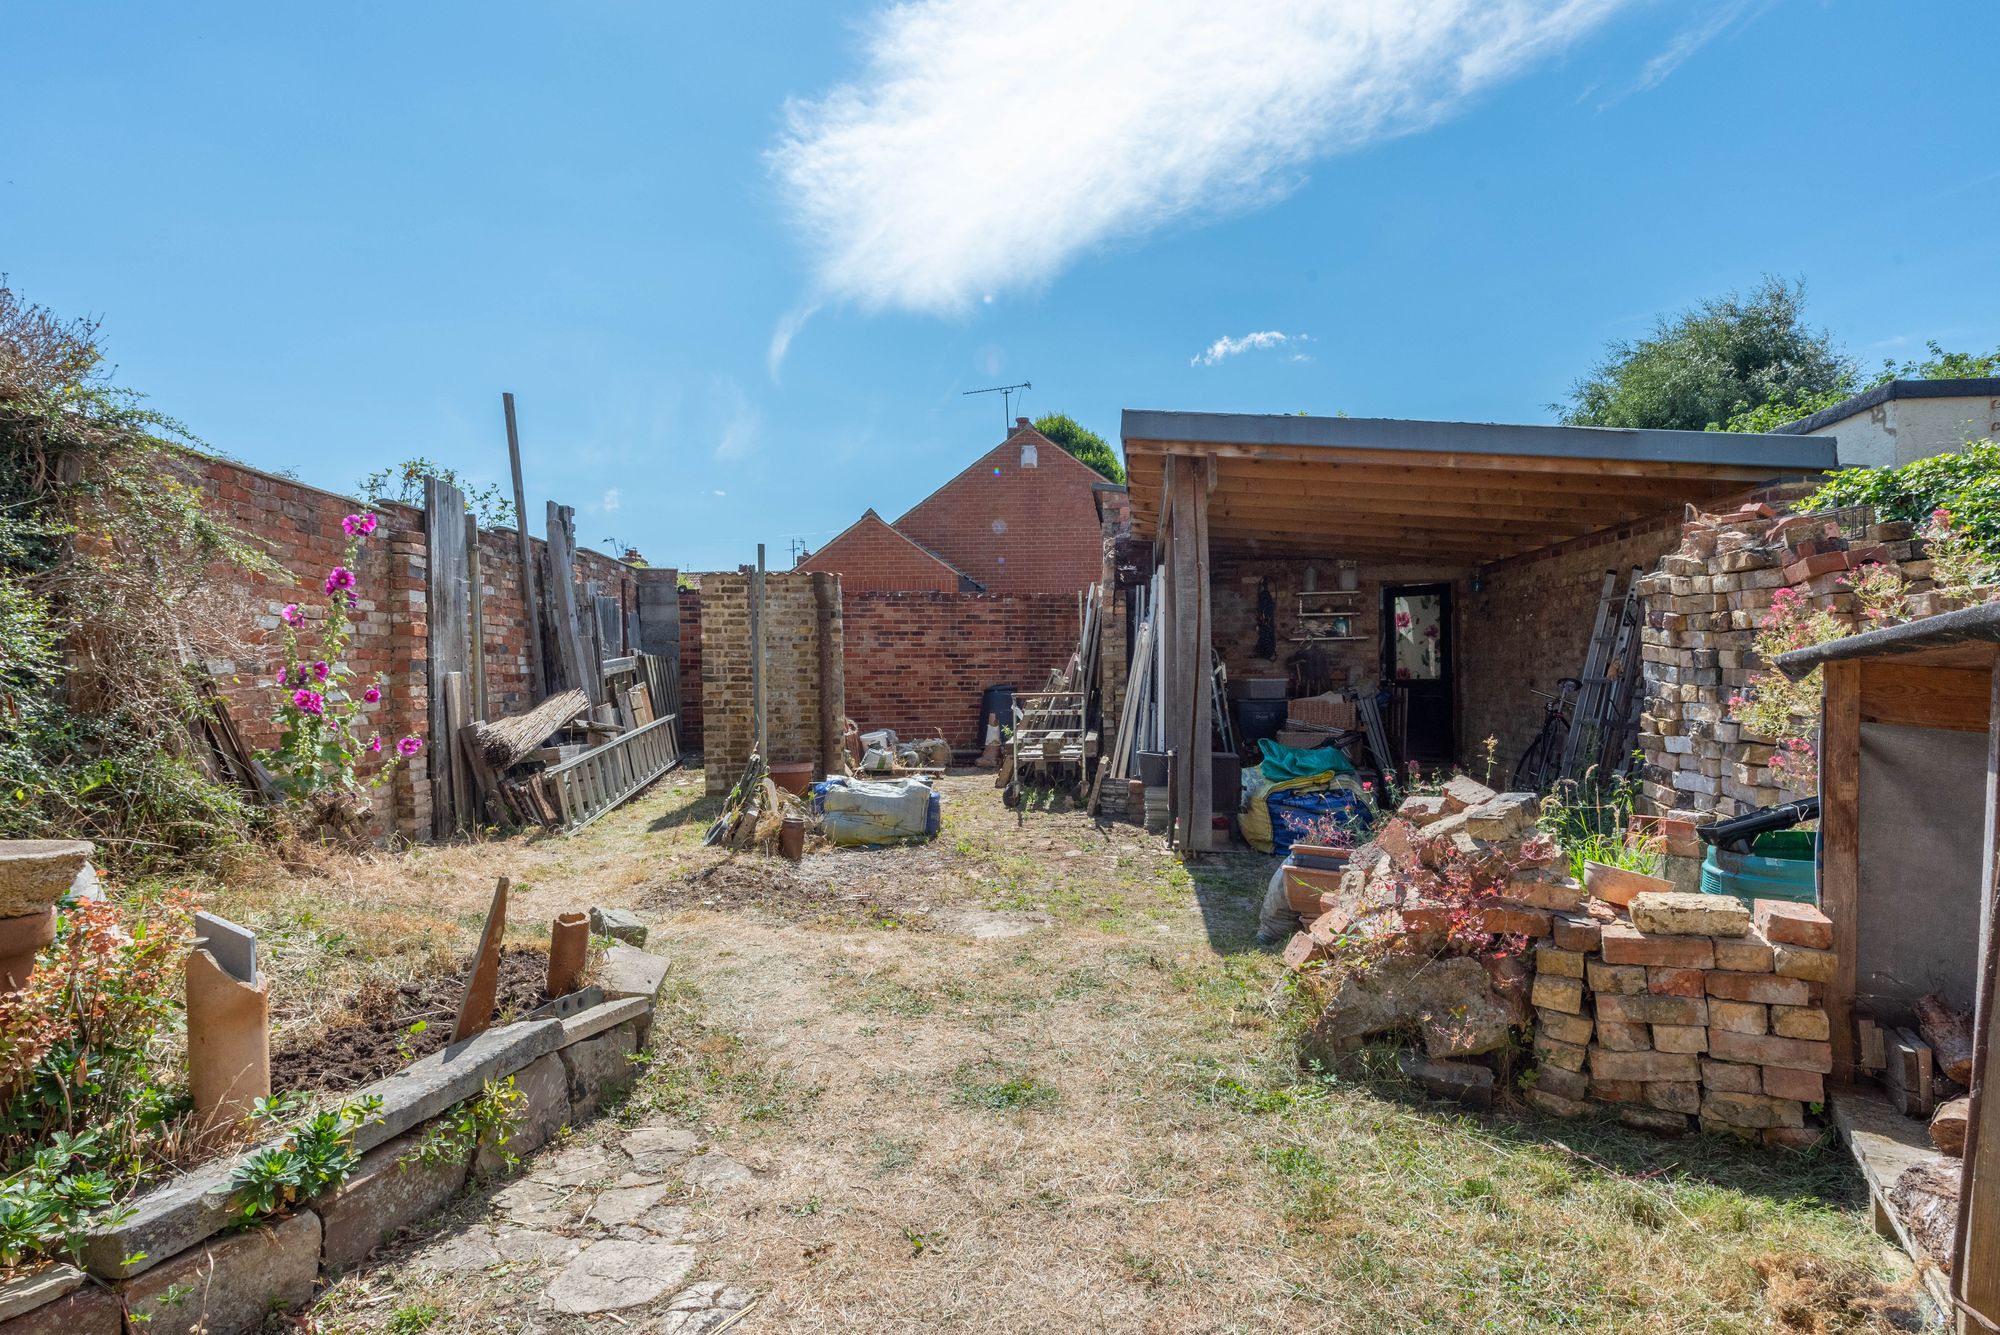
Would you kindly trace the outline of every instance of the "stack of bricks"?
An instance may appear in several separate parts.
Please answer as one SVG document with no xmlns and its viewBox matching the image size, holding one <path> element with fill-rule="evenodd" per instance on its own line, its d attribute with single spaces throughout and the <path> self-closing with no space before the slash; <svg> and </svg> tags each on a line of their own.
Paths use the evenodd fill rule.
<svg viewBox="0 0 2000 1335">
<path fill-rule="evenodd" d="M 1627 1123 L 1665 1132 L 1686 1130 L 1693 1118 L 1702 1129 L 1794 1147 L 1813 1143 L 1819 1133 L 1806 1125 L 1807 1105 L 1821 1102 L 1833 1057 L 1822 991 L 1835 972 L 1831 922 L 1811 905 L 1759 899 L 1751 909 L 1728 896 L 1649 892 L 1632 899 L 1629 918 L 1609 916 L 1600 901 L 1584 912 L 1557 914 L 1551 940 L 1535 947 L 1536 1079 L 1526 1099 L 1544 1112 L 1572 1117 L 1609 1103 Z"/>
<path fill-rule="evenodd" d="M 1684 525 L 1680 547 L 1637 583 L 1645 618 L 1641 641 L 1645 696 L 1639 736 L 1644 794 L 1659 810 L 1686 809 L 1729 817 L 1797 797 L 1781 789 L 1770 767 L 1772 739 L 1752 735 L 1730 717 L 1729 697 L 1742 695 L 1761 665 L 1753 643 L 1779 589 L 1794 588 L 1813 607 L 1852 621 L 1857 610 L 1847 580 L 1853 570 L 1872 563 L 1898 567 L 1905 579 L 1907 613 L 1919 616 L 1935 610 L 1928 580 L 1929 566 L 1907 523 L 1856 523 L 1854 514 L 1777 516 L 1761 503 L 1721 516 L 1705 515 Z"/>
</svg>

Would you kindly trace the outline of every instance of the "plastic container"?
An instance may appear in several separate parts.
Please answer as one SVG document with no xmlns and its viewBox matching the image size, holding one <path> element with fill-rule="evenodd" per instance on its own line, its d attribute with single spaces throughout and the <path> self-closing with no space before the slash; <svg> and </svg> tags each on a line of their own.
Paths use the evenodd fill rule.
<svg viewBox="0 0 2000 1335">
<path fill-rule="evenodd" d="M 1135 752 L 1139 776 L 1148 787 L 1163 787 L 1167 784 L 1168 753 L 1161 751 L 1150 751 L 1143 750 Z"/>
<path fill-rule="evenodd" d="M 1243 793 L 1241 761 L 1237 755 L 1227 752 L 1214 752 L 1212 756 L 1212 810 L 1213 814 L 1234 816 L 1241 809 Z"/>
<path fill-rule="evenodd" d="M 1732 853 L 1716 847 L 1709 847 L 1702 862 L 1701 887 L 1703 893 L 1733 896 L 1746 903 L 1759 898 L 1816 904 L 1816 834 L 1810 831 L 1784 830 L 1758 835 L 1749 854 Z"/>
<path fill-rule="evenodd" d="M 1247 744 L 1273 737 L 1286 724 L 1287 702 L 1282 698 L 1274 700 L 1243 698 L 1234 702 L 1239 741 Z"/>
<path fill-rule="evenodd" d="M 1011 685 L 990 685 L 983 691 L 975 736 L 981 748 L 986 744 L 986 732 L 989 718 L 993 718 L 999 727 L 1006 729 L 1013 727 L 1013 708 L 1015 687 Z"/>
<path fill-rule="evenodd" d="M 1268 701 L 1273 700 L 1283 701 L 1289 693 L 1290 678 L 1274 676 L 1253 676 L 1231 680 L 1229 692 L 1233 698 L 1240 700 Z"/>
</svg>

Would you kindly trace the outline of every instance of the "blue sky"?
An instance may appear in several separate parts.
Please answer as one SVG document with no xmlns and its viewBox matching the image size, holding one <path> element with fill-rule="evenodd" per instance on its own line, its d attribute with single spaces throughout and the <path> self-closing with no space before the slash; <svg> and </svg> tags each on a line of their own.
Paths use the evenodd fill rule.
<svg viewBox="0 0 2000 1335">
<path fill-rule="evenodd" d="M 1030 379 L 1025 412 L 1066 411 L 1112 438 L 1124 406 L 1538 422 L 1608 340 L 1642 333 L 1656 314 L 1773 273 L 1807 279 L 1811 314 L 1862 359 L 2000 345 L 2000 164 L 1991 139 L 1990 53 L 2000 45 L 2000 5 L 1978 0 L 1305 0 L 1266 4 L 923 0 L 916 4 L 253 6 L 15 4 L 1 39 L 15 112 L 0 143 L 0 269 L 27 299 L 99 317 L 119 376 L 224 453 L 343 491 L 369 470 L 420 454 L 504 483 L 501 389 L 519 398 L 533 526 L 549 496 L 577 505 L 582 540 L 633 543 L 657 563 L 716 569 L 832 536 L 870 504 L 892 518 L 1001 437 L 1001 405 L 963 390 Z"/>
</svg>

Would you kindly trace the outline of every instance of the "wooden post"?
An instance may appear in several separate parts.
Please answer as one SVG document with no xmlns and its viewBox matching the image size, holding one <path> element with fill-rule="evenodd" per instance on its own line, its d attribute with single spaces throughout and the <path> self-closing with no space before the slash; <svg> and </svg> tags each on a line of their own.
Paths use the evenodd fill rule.
<svg viewBox="0 0 2000 1335">
<path fill-rule="evenodd" d="M 432 832 L 440 837 L 452 833 L 470 799 L 463 786 L 466 774 L 455 745 L 447 682 L 452 674 L 466 671 L 469 655 L 470 594 L 466 584 L 466 509 L 462 491 L 434 476 L 424 479 L 426 545 L 427 549 L 425 605 L 430 631 L 426 642 L 427 710 L 432 746 L 427 758 L 432 797 Z"/>
<path fill-rule="evenodd" d="M 1995 1098 L 1992 1083 L 2000 1074 L 2000 1023 L 1995 1022 L 2000 990 L 2000 663 L 1996 663 L 1991 683 L 1985 829 L 1980 886 L 1980 973 L 1975 1010 L 1974 1033 L 1975 1053 L 1970 1088 L 1970 1106 L 1961 1173 L 1952 1292 L 1963 1309 L 1957 1314 L 1957 1332 L 1969 1335 L 1978 1329 L 1970 1312 L 1985 1321 L 1989 1330 L 2000 1323 L 2000 1098 Z"/>
<path fill-rule="evenodd" d="M 1860 676 L 1862 665 L 1854 660 L 1825 663 L 1820 747 L 1822 812 L 1820 836 L 1820 877 L 1821 907 L 1833 924 L 1833 948 L 1837 954 L 1836 977 L 1827 989 L 1826 1004 L 1831 1030 L 1835 1082 L 1848 1084 L 1856 1078 L 1852 1011 L 1856 985 L 1856 954 L 1859 930 L 1858 862 L 1859 842 Z"/>
<path fill-rule="evenodd" d="M 1169 677 L 1173 687 L 1167 746 L 1173 753 L 1170 787 L 1178 807 L 1175 818 L 1183 854 L 1205 852 L 1211 847 L 1212 757 L 1208 638 L 1203 613 L 1205 603 L 1206 480 L 1195 461 L 1177 456 L 1170 461 L 1171 543 L 1169 553 L 1172 617 Z"/>
<path fill-rule="evenodd" d="M 543 659 L 540 631 L 542 622 L 537 595 L 536 565 L 526 523 L 525 497 L 514 398 L 511 392 L 503 392 L 503 405 L 509 450 L 520 567 L 520 588 L 523 605 L 528 672 L 526 704 L 531 708 L 551 690 Z M 484 700 L 482 695 L 482 718 L 484 714 Z"/>
<path fill-rule="evenodd" d="M 757 545 L 757 563 L 750 582 L 750 619 L 752 659 L 751 666 L 754 752 L 768 765 L 770 758 L 766 751 L 765 685 L 764 681 L 765 639 L 764 627 L 766 554 L 764 544 Z"/>
<path fill-rule="evenodd" d="M 604 696 L 601 665 L 588 661 L 574 578 L 574 542 L 573 509 L 552 501 L 548 503 L 547 529 L 550 564 L 550 600 L 554 615 L 556 637 L 562 660 L 566 687 L 584 690 L 593 706 L 602 703 Z"/>
<path fill-rule="evenodd" d="M 1214 458 L 1207 458 L 1187 484 L 1194 517 L 1193 563 L 1196 616 L 1194 657 L 1193 744 L 1192 800 L 1195 836 L 1192 848 L 1199 853 L 1213 849 L 1214 705 L 1208 504 L 1217 477 Z M 1236 810 L 1233 799 L 1229 810 Z"/>
<path fill-rule="evenodd" d="M 484 631 L 483 616 L 484 590 L 478 518 L 468 510 L 465 517 L 466 531 L 466 562 L 469 597 L 469 669 L 472 687 L 470 705 L 475 719 L 483 722 L 489 715 L 488 692 L 484 660 Z"/>
</svg>

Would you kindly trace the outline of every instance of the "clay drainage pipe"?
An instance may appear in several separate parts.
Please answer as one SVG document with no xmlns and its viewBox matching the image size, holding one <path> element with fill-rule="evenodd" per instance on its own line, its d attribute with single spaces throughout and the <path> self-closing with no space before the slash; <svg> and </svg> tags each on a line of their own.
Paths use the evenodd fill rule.
<svg viewBox="0 0 2000 1335">
<path fill-rule="evenodd" d="M 545 994 L 552 998 L 560 997 L 576 990 L 580 982 L 586 959 L 589 937 L 588 916 L 581 912 L 568 912 L 553 919 Z"/>
<path fill-rule="evenodd" d="M 39 952 L 56 940 L 57 918 L 55 907 L 49 906 L 37 912 L 0 920 L 0 993 L 14 992 L 26 987 L 35 967 Z"/>
</svg>

